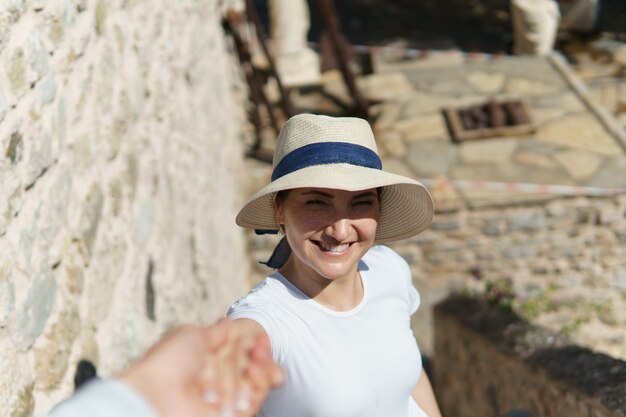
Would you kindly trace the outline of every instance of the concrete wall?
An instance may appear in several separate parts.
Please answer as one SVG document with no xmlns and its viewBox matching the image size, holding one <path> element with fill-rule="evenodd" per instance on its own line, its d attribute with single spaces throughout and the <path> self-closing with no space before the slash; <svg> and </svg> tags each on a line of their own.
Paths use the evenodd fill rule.
<svg viewBox="0 0 626 417">
<path fill-rule="evenodd" d="M 167 1 L 103 0 L 3 0 L 0 9 L 0 415 L 16 417 L 42 411 L 71 391 L 76 362 L 81 358 L 91 359 L 105 377 L 119 370 L 171 326 L 182 321 L 209 322 L 223 314 L 229 303 L 246 289 L 247 268 L 239 261 L 244 254 L 243 239 L 233 220 L 239 202 L 236 172 L 240 172 L 242 114 L 234 92 L 233 65 L 220 24 L 220 15 L 230 2 L 210 0 Z"/>
<path fill-rule="evenodd" d="M 526 410 L 538 417 L 617 417 L 626 416 L 626 407 L 624 400 L 626 393 L 626 362 L 614 359 L 587 349 L 569 345 L 566 340 L 551 332 L 529 325 L 510 315 L 499 313 L 471 299 L 451 298 L 438 305 L 435 311 L 435 350 L 434 384 L 443 415 L 450 417 L 468 417 L 472 416 L 499 417 L 512 410 Z"/>
</svg>

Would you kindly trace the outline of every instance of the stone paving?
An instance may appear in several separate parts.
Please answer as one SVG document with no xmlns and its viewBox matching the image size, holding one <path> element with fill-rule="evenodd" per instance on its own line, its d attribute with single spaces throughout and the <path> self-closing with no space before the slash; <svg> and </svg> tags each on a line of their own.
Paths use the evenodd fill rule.
<svg viewBox="0 0 626 417">
<path fill-rule="evenodd" d="M 612 114 L 622 126 L 626 128 L 626 43 L 602 36 L 598 39 L 588 41 L 574 40 L 567 45 L 566 52 L 574 67 L 577 74 L 588 87 L 588 91 L 592 100 Z"/>
<path fill-rule="evenodd" d="M 446 177 L 450 179 L 605 187 L 626 187 L 626 137 L 620 127 L 584 94 L 575 76 L 558 57 L 466 58 L 459 53 L 444 53 L 424 61 L 391 63 L 382 59 L 376 61 L 376 73 L 363 79 L 362 86 L 370 98 L 384 101 L 373 109 L 379 114 L 375 127 L 388 164 L 395 169 L 422 178 Z M 524 136 L 494 138 L 456 143 L 451 141 L 441 110 L 444 106 L 460 106 L 500 98 L 524 98 L 529 105 L 531 115 L 537 126 L 536 133 Z M 464 202 L 474 207 L 488 204 L 507 203 L 520 197 L 519 192 L 487 193 L 482 190 L 460 190 Z M 523 195 L 532 199 L 551 196 Z"/>
<path fill-rule="evenodd" d="M 442 179 L 480 181 L 509 185 L 505 190 L 453 187 L 450 182 L 436 183 L 430 188 L 440 215 L 451 211 L 495 208 L 548 202 L 558 196 L 540 189 L 520 192 L 513 184 L 539 184 L 607 188 L 626 188 L 626 135 L 614 118 L 591 99 L 585 87 L 560 56 L 540 57 L 503 57 L 480 55 L 466 55 L 459 52 L 430 53 L 427 58 L 414 60 L 401 59 L 387 52 L 374 55 L 374 73 L 358 80 L 360 87 L 369 99 L 376 102 L 371 108 L 376 117 L 374 127 L 385 170 L 424 180 Z M 499 98 L 521 98 L 526 100 L 536 127 L 535 133 L 521 136 L 491 138 L 456 143 L 452 141 L 441 110 L 444 106 L 462 106 Z M 341 112 L 331 97 L 346 101 L 348 96 L 338 73 L 324 73 L 324 94 L 295 95 L 296 103 L 300 109 L 334 115 Z M 278 239 L 274 236 L 256 236 L 250 232 L 249 251 L 254 268 L 251 285 L 265 276 L 270 270 L 256 262 L 267 258 Z M 246 163 L 250 174 L 243 196 L 248 196 L 270 179 L 271 165 L 250 158 Z M 431 303 L 449 291 L 447 284 L 431 282 L 424 281 L 427 288 L 426 300 Z M 610 331 L 614 346 L 626 341 L 614 335 L 624 331 L 620 323 Z M 616 300 L 615 314 L 619 316 L 626 306 L 626 296 Z M 269 151 L 273 148 L 273 134 L 268 134 L 262 145 Z M 593 326 L 586 340 L 602 339 Z M 615 348 L 612 353 L 626 357 L 626 349 Z"/>
</svg>

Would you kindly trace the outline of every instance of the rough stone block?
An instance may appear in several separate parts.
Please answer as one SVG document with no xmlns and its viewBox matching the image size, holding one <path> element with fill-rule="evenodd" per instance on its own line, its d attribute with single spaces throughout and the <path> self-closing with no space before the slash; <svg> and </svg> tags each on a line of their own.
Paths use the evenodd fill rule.
<svg viewBox="0 0 626 417">
<path fill-rule="evenodd" d="M 613 136 L 612 137 L 594 116 L 584 114 L 582 115 L 569 115 L 560 119 L 558 123 L 549 123 L 541 127 L 536 134 L 535 138 L 540 141 L 559 146 L 565 146 L 579 150 L 590 152 L 605 156 L 616 156 L 622 154 L 622 150 Z"/>
<path fill-rule="evenodd" d="M 482 222 L 481 230 L 483 234 L 490 236 L 496 236 L 504 234 L 508 232 L 509 230 L 508 222 L 506 217 L 499 215 L 495 215 L 493 216 L 485 217 Z"/>
<path fill-rule="evenodd" d="M 424 251 L 424 257 L 428 262 L 434 266 L 438 266 L 446 264 L 446 262 L 448 259 L 443 253 L 437 250 L 434 250 L 428 249 Z"/>
<path fill-rule="evenodd" d="M 525 97 L 542 96 L 552 94 L 564 90 L 562 86 L 536 80 L 532 80 L 520 78 L 511 77 L 505 82 L 504 91 L 509 94 L 518 94 Z"/>
<path fill-rule="evenodd" d="M 382 145 L 379 151 L 383 151 L 393 157 L 400 158 L 406 154 L 407 148 L 403 141 L 402 134 L 395 130 L 384 130 L 377 134 L 376 137 L 379 144 Z"/>
<path fill-rule="evenodd" d="M 33 384 L 27 384 L 17 392 L 13 399 L 14 399 L 13 403 L 9 406 L 10 417 L 28 417 L 32 416 L 35 404 L 35 400 L 33 394 Z"/>
<path fill-rule="evenodd" d="M 15 289 L 11 278 L 10 271 L 11 266 L 9 265 L 8 260 L 0 258 L 0 328 L 4 327 L 8 324 L 8 320 L 12 313 L 15 305 Z"/>
<path fill-rule="evenodd" d="M 626 156 L 620 154 L 619 156 L 608 160 L 597 172 L 592 179 L 587 182 L 591 186 L 604 187 L 619 188 L 626 189 L 626 178 L 621 174 L 626 168 Z"/>
<path fill-rule="evenodd" d="M 143 246 L 146 242 L 150 236 L 153 228 L 154 216 L 154 201 L 150 198 L 146 198 L 142 203 L 140 212 L 138 218 L 137 223 L 137 227 L 135 235 L 138 243 Z"/>
<path fill-rule="evenodd" d="M 411 119 L 415 116 L 429 114 L 440 113 L 444 107 L 450 105 L 452 101 L 450 97 L 441 95 L 430 94 L 417 91 L 405 100 L 401 115 L 401 119 Z"/>
<path fill-rule="evenodd" d="M 616 269 L 613 274 L 614 275 L 613 279 L 615 287 L 622 290 L 626 290 L 626 266 L 624 266 Z"/>
<path fill-rule="evenodd" d="M 102 35 L 104 31 L 107 15 L 107 5 L 106 1 L 102 0 L 98 0 L 95 6 L 94 17 L 94 27 L 97 35 Z"/>
<path fill-rule="evenodd" d="M 59 44 L 63 36 L 64 30 L 64 19 L 59 16 L 49 16 L 46 21 L 45 36 L 50 45 L 49 49 L 54 50 Z"/>
<path fill-rule="evenodd" d="M 584 180 L 590 178 L 595 173 L 602 163 L 602 158 L 594 153 L 588 152 L 581 150 L 570 150 L 556 153 L 554 157 L 572 177 L 577 180 Z"/>
<path fill-rule="evenodd" d="M 429 230 L 425 230 L 425 231 L 408 239 L 407 238 L 407 242 L 414 243 L 425 246 L 435 244 L 443 239 L 443 235 L 437 232 Z"/>
<path fill-rule="evenodd" d="M 71 198 L 71 193 L 72 179 L 68 170 L 60 169 L 51 173 L 54 177 L 54 181 L 46 192 L 44 197 L 39 219 L 38 229 L 39 245 L 51 249 L 48 253 L 52 253 L 54 241 L 57 236 L 64 226 L 67 221 L 67 213 Z"/>
<path fill-rule="evenodd" d="M 4 195 L 8 197 L 8 201 L 10 213 L 10 216 L 14 217 L 18 215 L 22 208 L 24 195 L 24 191 L 19 177 L 15 171 L 11 171 L 5 175 L 4 191 Z"/>
<path fill-rule="evenodd" d="M 23 174 L 23 182 L 27 189 L 32 187 L 35 183 L 53 163 L 52 150 L 51 146 L 52 144 L 51 137 L 43 132 L 42 132 L 40 136 L 35 138 L 28 138 L 30 139 L 26 154 L 26 163 Z"/>
<path fill-rule="evenodd" d="M 361 87 L 363 90 L 366 97 L 371 100 L 374 101 L 398 98 L 411 92 L 413 88 L 411 84 L 403 73 L 399 72 L 390 72 L 388 73 L 381 73 L 369 75 L 361 80 Z"/>
<path fill-rule="evenodd" d="M 443 231 L 447 232 L 461 229 L 463 226 L 463 219 L 458 216 L 452 216 L 438 215 L 433 221 L 430 226 L 431 229 L 437 231 Z"/>
<path fill-rule="evenodd" d="M 626 224 L 622 225 L 620 225 L 615 228 L 614 231 L 616 237 L 619 244 L 626 244 Z"/>
<path fill-rule="evenodd" d="M 11 14 L 9 10 L 0 10 L 0 48 L 3 48 L 6 41 L 9 36 L 11 27 Z"/>
<path fill-rule="evenodd" d="M 7 106 L 1 87 L 0 89 L 0 122 L 2 122 L 7 112 Z"/>
<path fill-rule="evenodd" d="M 504 257 L 508 259 L 530 258 L 536 255 L 537 251 L 538 251 L 536 246 L 532 244 L 518 244 L 516 245 L 508 245 L 502 252 Z"/>
<path fill-rule="evenodd" d="M 383 160 L 383 166 L 386 171 L 411 178 L 416 178 L 415 174 L 408 166 L 404 159 L 388 157 L 384 157 Z"/>
<path fill-rule="evenodd" d="M 31 347 L 35 341 L 41 334 L 43 330 L 55 303 L 57 287 L 54 278 L 49 271 L 42 271 L 38 276 L 33 279 L 29 286 L 26 297 L 22 304 L 17 307 L 16 315 L 10 326 L 11 338 L 19 351 L 25 351 Z"/>
<path fill-rule="evenodd" d="M 9 70 L 7 74 L 11 91 L 15 97 L 20 97 L 25 93 L 27 88 L 26 77 L 26 60 L 24 54 L 24 50 L 21 48 L 16 48 L 10 55 L 6 68 Z"/>
<path fill-rule="evenodd" d="M 12 217 L 10 207 L 9 200 L 8 198 L 0 199 L 0 236 L 3 236 L 6 232 L 8 226 Z M 5 189 L 0 185 L 0 194 L 5 195 Z"/>
<path fill-rule="evenodd" d="M 374 128 L 376 133 L 380 129 L 384 129 L 392 127 L 399 118 L 402 110 L 402 104 L 397 102 L 392 101 L 389 101 L 373 106 L 372 111 L 377 115 Z M 378 138 L 378 135 L 375 136 Z"/>
<path fill-rule="evenodd" d="M 409 265 L 419 265 L 422 259 L 423 259 L 423 255 L 421 249 L 413 245 L 394 245 L 394 249 L 406 260 Z"/>
<path fill-rule="evenodd" d="M 445 175 L 450 167 L 456 162 L 458 152 L 456 148 L 451 148 L 442 142 L 436 141 L 421 142 L 418 146 L 410 146 L 408 153 L 408 161 L 415 172 L 420 176 L 428 177 L 440 175 Z"/>
<path fill-rule="evenodd" d="M 23 372 L 21 368 L 23 364 L 14 346 L 9 338 L 3 337 L 0 340 L 0 414 L 4 416 L 9 416 L 18 415 L 26 417 L 32 413 L 33 406 L 32 391 L 32 384 L 25 384 Z"/>
<path fill-rule="evenodd" d="M 54 270 L 55 278 L 59 286 L 63 288 L 71 296 L 76 296 L 82 293 L 84 286 L 84 269 L 87 264 L 86 254 L 77 241 L 69 239 L 64 242 L 59 256 L 60 264 Z"/>
<path fill-rule="evenodd" d="M 547 224 L 547 220 L 543 209 L 539 209 L 537 210 L 532 210 L 516 212 L 510 215 L 508 219 L 510 231 L 538 231 L 546 228 Z"/>
<path fill-rule="evenodd" d="M 460 145 L 460 159 L 467 163 L 495 163 L 510 160 L 519 143 L 515 138 L 504 138 L 502 139 L 494 139 L 482 141 L 470 142 L 465 142 Z"/>
<path fill-rule="evenodd" d="M 96 236 L 102 212 L 103 200 L 104 197 L 99 185 L 94 184 L 91 188 L 83 201 L 81 213 L 78 225 L 78 232 L 85 247 L 88 254 L 92 253 L 93 246 Z"/>
<path fill-rule="evenodd" d="M 497 72 L 492 73 L 480 71 L 473 71 L 468 74 L 467 77 L 468 82 L 481 94 L 495 94 L 501 91 L 505 83 L 505 74 Z"/>
<path fill-rule="evenodd" d="M 443 139 L 448 137 L 448 133 L 443 116 L 439 113 L 433 113 L 414 116 L 395 122 L 394 129 L 400 131 L 408 143 L 423 142 L 439 138 Z"/>
<path fill-rule="evenodd" d="M 42 44 L 41 33 L 37 28 L 30 33 L 28 39 L 26 56 L 27 54 L 29 70 L 28 83 L 31 84 L 36 82 L 43 77 L 43 76 L 49 69 L 48 55 Z"/>
<path fill-rule="evenodd" d="M 576 223 L 581 225 L 586 224 L 593 224 L 597 223 L 597 219 L 599 214 L 598 209 L 592 206 L 582 206 L 578 207 L 574 207 L 572 213 Z"/>
<path fill-rule="evenodd" d="M 3 6 L 6 6 L 6 11 L 12 14 L 12 18 L 15 19 L 19 18 L 21 14 L 25 12 L 25 8 L 27 5 L 27 0 L 9 0 L 4 2 Z"/>
<path fill-rule="evenodd" d="M 454 78 L 434 81 L 430 85 L 428 89 L 429 92 L 439 95 L 446 95 L 454 97 L 462 94 L 465 95 L 471 95 L 473 92 L 473 88 L 469 85 L 460 77 L 456 77 Z"/>
<path fill-rule="evenodd" d="M 54 75 L 50 74 L 45 79 L 42 83 L 41 88 L 41 94 L 40 98 L 41 102 L 41 106 L 47 104 L 53 101 L 55 97 L 57 88 L 57 83 Z"/>
<path fill-rule="evenodd" d="M 32 259 L 35 246 L 35 242 L 37 235 L 37 227 L 39 212 L 40 211 L 35 209 L 22 212 L 21 217 L 28 220 L 27 225 L 21 229 L 19 236 L 18 248 L 19 248 L 16 255 L 17 265 L 21 270 L 30 271 L 32 266 Z"/>
<path fill-rule="evenodd" d="M 482 262 L 485 261 L 492 261 L 496 259 L 497 259 L 497 255 L 493 249 L 489 249 L 485 248 L 484 249 L 480 249 L 476 251 L 476 256 L 478 260 Z"/>
<path fill-rule="evenodd" d="M 37 389 L 48 390 L 58 386 L 66 372 L 73 342 L 78 333 L 80 320 L 77 309 L 74 306 L 70 305 L 63 308 L 55 322 L 47 326 L 48 330 L 43 335 L 37 342 L 34 347 L 35 370 L 37 377 L 35 383 Z"/>
</svg>

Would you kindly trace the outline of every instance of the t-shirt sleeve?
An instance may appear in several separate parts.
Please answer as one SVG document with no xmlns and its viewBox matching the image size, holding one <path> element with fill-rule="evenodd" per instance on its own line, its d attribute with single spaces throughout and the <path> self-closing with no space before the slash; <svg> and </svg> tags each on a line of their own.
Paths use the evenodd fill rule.
<svg viewBox="0 0 626 417">
<path fill-rule="evenodd" d="M 288 340 L 286 331 L 280 317 L 277 306 L 271 302 L 258 298 L 255 293 L 251 293 L 237 301 L 229 308 L 227 315 L 229 319 L 234 320 L 246 318 L 253 320 L 263 327 L 270 341 L 273 359 L 276 363 L 281 364 L 283 361 L 283 356 Z"/>
<path fill-rule="evenodd" d="M 149 405 L 147 401 L 122 381 L 113 380 L 99 380 L 93 381 L 80 388 L 74 395 L 55 406 L 45 417 L 117 417 L 122 416 L 145 417 L 158 417 L 156 411 Z"/>
</svg>

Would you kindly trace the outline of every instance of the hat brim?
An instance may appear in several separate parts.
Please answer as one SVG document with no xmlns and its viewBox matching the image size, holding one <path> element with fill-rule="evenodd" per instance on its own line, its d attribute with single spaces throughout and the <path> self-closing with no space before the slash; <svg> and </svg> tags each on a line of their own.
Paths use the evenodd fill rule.
<svg viewBox="0 0 626 417">
<path fill-rule="evenodd" d="M 277 179 L 260 190 L 247 202 L 236 217 L 236 223 L 242 227 L 266 230 L 278 230 L 274 206 L 274 199 L 277 192 L 297 188 L 309 187 L 357 191 L 382 187 L 381 200 L 381 211 L 375 241 L 381 243 L 399 240 L 413 236 L 427 228 L 433 218 L 434 206 L 430 194 L 424 185 L 413 179 L 376 169 L 362 167 L 349 164 L 327 164 L 304 168 Z"/>
</svg>

